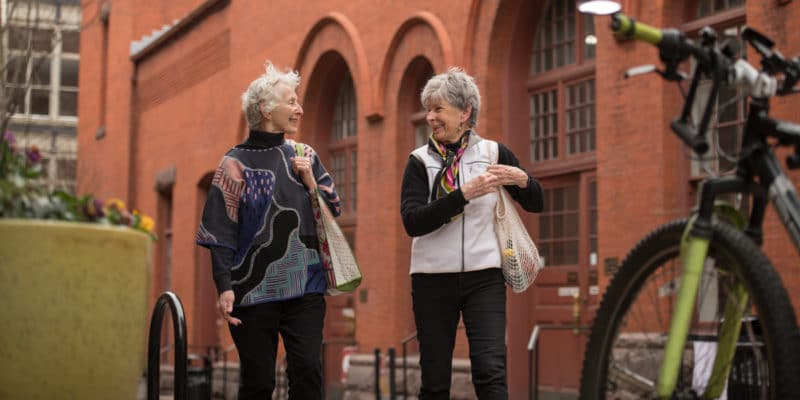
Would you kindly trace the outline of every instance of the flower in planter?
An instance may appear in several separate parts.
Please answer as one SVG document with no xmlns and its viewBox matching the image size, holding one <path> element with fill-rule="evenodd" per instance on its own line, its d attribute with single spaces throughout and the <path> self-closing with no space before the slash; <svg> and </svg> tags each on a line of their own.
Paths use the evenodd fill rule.
<svg viewBox="0 0 800 400">
<path fill-rule="evenodd" d="M 42 158 L 41 154 L 37 146 L 34 145 L 29 148 L 25 148 L 25 153 L 27 160 L 30 164 L 34 164 L 39 162 Z"/>
<path fill-rule="evenodd" d="M 124 226 L 147 233 L 155 241 L 157 237 L 154 232 L 155 223 L 152 218 L 136 210 L 132 213 L 128 211 L 123 201 L 116 199 L 110 199 L 105 203 L 91 195 L 76 196 L 61 190 L 49 191 L 36 181 L 42 176 L 41 151 L 34 145 L 22 151 L 18 150 L 16 137 L 10 132 L 6 132 L 0 139 L 0 218 L 47 219 L 82 222 L 91 222 L 108 225 Z"/>
</svg>

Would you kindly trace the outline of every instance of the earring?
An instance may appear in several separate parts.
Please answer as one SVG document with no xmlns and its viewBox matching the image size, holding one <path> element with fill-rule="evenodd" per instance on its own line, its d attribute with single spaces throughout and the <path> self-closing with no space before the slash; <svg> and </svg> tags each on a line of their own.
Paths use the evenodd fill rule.
<svg viewBox="0 0 800 400">
<path fill-rule="evenodd" d="M 457 132 L 462 132 L 463 128 L 463 123 L 460 122 L 457 128 Z"/>
</svg>

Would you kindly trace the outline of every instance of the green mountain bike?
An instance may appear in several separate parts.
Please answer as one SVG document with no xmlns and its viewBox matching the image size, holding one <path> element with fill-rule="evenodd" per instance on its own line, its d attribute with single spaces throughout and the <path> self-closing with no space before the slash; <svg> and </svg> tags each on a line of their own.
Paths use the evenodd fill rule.
<svg viewBox="0 0 800 400">
<path fill-rule="evenodd" d="M 714 399 L 719 398 L 800 399 L 800 338 L 793 308 L 778 274 L 760 248 L 765 211 L 770 199 L 795 243 L 800 249 L 800 200 L 775 155 L 772 146 L 794 146 L 794 153 L 786 159 L 789 169 L 800 168 L 800 125 L 769 118 L 769 98 L 792 93 L 800 75 L 800 61 L 784 59 L 768 38 L 746 27 L 740 38 L 754 48 L 761 57 L 761 70 L 738 58 L 740 39 L 718 40 L 715 31 L 705 27 L 697 40 L 688 39 L 676 29 L 657 29 L 640 23 L 622 14 L 614 14 L 611 26 L 615 33 L 656 45 L 665 69 L 657 71 L 665 80 L 690 82 L 682 113 L 671 124 L 671 129 L 699 156 L 707 152 L 710 146 L 705 135 L 722 84 L 737 85 L 749 99 L 747 119 L 735 173 L 702 181 L 697 210 L 691 217 L 659 227 L 635 245 L 610 283 L 595 317 L 583 363 L 580 399 Z M 749 217 L 716 202 L 720 194 L 741 193 L 750 203 Z M 679 64 L 692 58 L 696 63 L 690 78 L 679 71 Z M 691 115 L 696 100 L 706 103 L 698 123 L 693 122 Z M 697 94 L 702 79 L 712 81 L 708 100 Z"/>
</svg>

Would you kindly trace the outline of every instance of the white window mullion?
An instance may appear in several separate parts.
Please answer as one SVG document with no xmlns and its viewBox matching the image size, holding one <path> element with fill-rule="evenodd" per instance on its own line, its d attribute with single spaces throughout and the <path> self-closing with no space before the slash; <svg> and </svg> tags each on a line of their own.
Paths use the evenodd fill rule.
<svg viewBox="0 0 800 400">
<path fill-rule="evenodd" d="M 26 64 L 25 80 L 23 81 L 21 85 L 25 92 L 23 108 L 23 114 L 30 115 L 31 111 L 31 95 L 32 89 L 33 59 L 33 53 L 31 53 L 30 57 Z"/>
<path fill-rule="evenodd" d="M 59 114 L 59 93 L 61 73 L 61 51 L 62 47 L 61 40 L 61 31 L 56 27 L 54 31 L 54 37 L 53 50 L 50 59 L 50 70 L 51 74 L 49 92 L 50 96 L 49 107 L 49 117 L 53 119 L 57 118 Z"/>
</svg>

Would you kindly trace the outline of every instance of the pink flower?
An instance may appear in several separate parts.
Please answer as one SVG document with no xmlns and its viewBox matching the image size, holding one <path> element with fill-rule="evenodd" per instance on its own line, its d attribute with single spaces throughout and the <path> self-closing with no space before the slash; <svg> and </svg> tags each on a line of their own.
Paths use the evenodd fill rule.
<svg viewBox="0 0 800 400">
<path fill-rule="evenodd" d="M 7 130 L 3 136 L 3 140 L 7 142 L 10 149 L 12 153 L 16 153 L 16 145 L 17 141 L 15 136 L 12 132 L 8 131 Z"/>
</svg>

